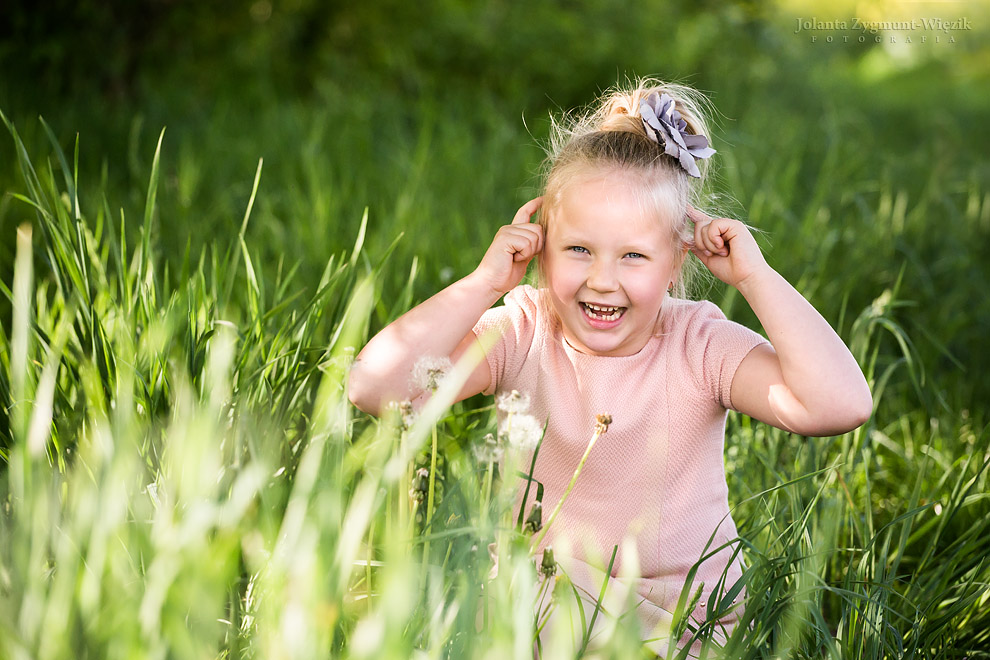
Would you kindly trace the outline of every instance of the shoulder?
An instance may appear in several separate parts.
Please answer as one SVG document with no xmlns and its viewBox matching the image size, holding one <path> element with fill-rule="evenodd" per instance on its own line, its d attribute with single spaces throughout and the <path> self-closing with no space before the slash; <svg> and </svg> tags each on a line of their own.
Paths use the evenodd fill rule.
<svg viewBox="0 0 990 660">
<path fill-rule="evenodd" d="M 727 331 L 732 332 L 732 326 L 738 325 L 728 320 L 724 313 L 712 302 L 705 300 L 696 301 L 681 299 L 671 299 L 665 302 L 660 334 L 670 350 L 677 351 L 688 363 L 699 363 L 713 346 L 719 344 L 719 337 Z"/>
<path fill-rule="evenodd" d="M 541 320 L 541 291 L 526 285 L 514 288 L 504 296 L 503 303 L 486 311 L 472 330 L 481 342 L 491 369 L 491 383 L 485 393 L 490 394 L 501 388 L 513 386 L 530 357 L 533 347 L 543 345 L 539 328 L 544 327 Z"/>
<path fill-rule="evenodd" d="M 666 326 L 671 336 L 679 339 L 677 352 L 682 364 L 691 372 L 697 384 L 724 407 L 729 407 L 729 390 L 734 373 L 740 362 L 755 346 L 767 342 L 765 338 L 744 325 L 727 319 L 724 313 L 712 302 L 676 300 L 669 310 Z"/>
<path fill-rule="evenodd" d="M 665 310 L 666 317 L 662 326 L 663 332 L 673 336 L 682 336 L 686 344 L 691 347 L 712 346 L 727 350 L 741 347 L 748 351 L 757 343 L 766 340 L 760 335 L 744 325 L 728 319 L 718 306 L 707 300 L 695 301 L 674 299 L 669 309 Z"/>
<path fill-rule="evenodd" d="M 520 285 L 509 291 L 503 298 L 503 304 L 494 306 L 486 312 L 486 316 L 499 319 L 503 323 L 535 325 L 542 314 L 542 291 L 528 285 Z"/>
<path fill-rule="evenodd" d="M 509 291 L 504 297 L 504 302 L 506 306 L 514 306 L 519 308 L 526 313 L 534 315 L 539 312 L 543 291 L 535 288 L 529 285 L 520 285 Z"/>
<path fill-rule="evenodd" d="M 664 334 L 675 334 L 679 332 L 688 332 L 699 329 L 706 324 L 713 322 L 728 322 L 724 313 L 713 302 L 706 300 L 697 301 L 673 298 L 665 302 L 664 316 L 661 327 Z"/>
<path fill-rule="evenodd" d="M 520 285 L 506 293 L 503 299 L 503 304 L 497 305 L 487 310 L 474 329 L 476 335 L 480 336 L 485 332 L 494 330 L 503 335 L 511 331 L 518 337 L 532 335 L 542 314 L 542 291 L 528 285 Z"/>
</svg>

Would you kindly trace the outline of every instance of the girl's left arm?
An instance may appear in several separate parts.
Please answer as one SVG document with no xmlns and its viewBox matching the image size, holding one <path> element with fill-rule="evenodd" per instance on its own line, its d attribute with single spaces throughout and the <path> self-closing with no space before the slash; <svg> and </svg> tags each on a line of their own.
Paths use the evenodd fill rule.
<svg viewBox="0 0 990 660">
<path fill-rule="evenodd" d="M 733 408 L 750 416 L 783 429 L 807 436 L 835 435 L 852 430 L 866 422 L 872 413 L 872 397 L 864 375 L 849 350 L 828 323 L 809 302 L 766 262 L 753 236 L 740 221 L 724 218 L 712 218 L 690 207 L 689 216 L 695 223 L 695 253 L 714 275 L 739 290 L 758 317 L 771 344 L 758 346 L 744 358 L 733 377 L 730 394 Z"/>
</svg>

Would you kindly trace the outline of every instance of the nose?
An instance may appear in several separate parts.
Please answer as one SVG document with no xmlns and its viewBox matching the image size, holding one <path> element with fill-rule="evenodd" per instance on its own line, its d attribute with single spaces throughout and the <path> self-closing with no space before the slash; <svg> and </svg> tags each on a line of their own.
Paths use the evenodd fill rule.
<svg viewBox="0 0 990 660">
<path fill-rule="evenodd" d="M 616 291 L 619 287 L 616 269 L 616 265 L 608 261 L 596 258 L 589 268 L 587 280 L 587 286 L 591 289 L 598 292 L 609 292 Z"/>
</svg>

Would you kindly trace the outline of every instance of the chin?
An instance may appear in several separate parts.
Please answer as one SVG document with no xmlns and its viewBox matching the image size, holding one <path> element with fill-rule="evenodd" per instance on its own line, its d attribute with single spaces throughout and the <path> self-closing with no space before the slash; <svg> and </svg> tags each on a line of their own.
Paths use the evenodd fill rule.
<svg viewBox="0 0 990 660">
<path fill-rule="evenodd" d="M 580 338 L 577 338 L 579 349 L 583 352 L 594 355 L 602 356 L 629 355 L 635 352 L 620 342 L 610 341 L 585 341 Z"/>
</svg>

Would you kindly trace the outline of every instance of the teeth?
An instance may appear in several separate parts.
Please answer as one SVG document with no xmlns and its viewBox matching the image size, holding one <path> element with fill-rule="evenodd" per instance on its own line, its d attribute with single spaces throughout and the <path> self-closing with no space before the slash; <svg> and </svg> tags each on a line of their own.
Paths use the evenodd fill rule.
<svg viewBox="0 0 990 660">
<path fill-rule="evenodd" d="M 589 303 L 582 303 L 585 313 L 590 317 L 598 320 L 611 321 L 617 320 L 622 314 L 624 308 L 613 306 L 602 306 Z"/>
</svg>

